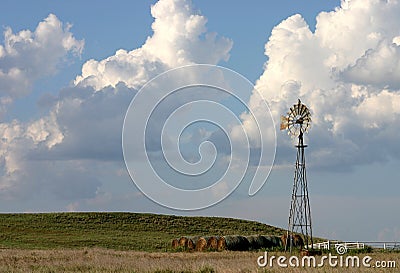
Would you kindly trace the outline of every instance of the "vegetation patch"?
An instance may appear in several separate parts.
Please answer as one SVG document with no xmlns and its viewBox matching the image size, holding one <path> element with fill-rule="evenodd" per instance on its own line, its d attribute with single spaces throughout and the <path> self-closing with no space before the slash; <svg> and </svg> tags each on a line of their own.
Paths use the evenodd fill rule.
<svg viewBox="0 0 400 273">
<path fill-rule="evenodd" d="M 121 250 L 152 251 L 158 252 L 172 250 L 171 241 L 183 234 L 190 236 L 220 236 L 232 234 L 250 235 L 259 234 L 281 235 L 284 230 L 257 222 L 230 218 L 208 217 L 186 217 L 170 215 L 143 214 L 139 213 L 104 212 L 89 212 L 87 213 L 37 213 L 15 214 L 0 214 L 0 248 L 43 249 L 75 249 L 93 247 Z"/>
</svg>

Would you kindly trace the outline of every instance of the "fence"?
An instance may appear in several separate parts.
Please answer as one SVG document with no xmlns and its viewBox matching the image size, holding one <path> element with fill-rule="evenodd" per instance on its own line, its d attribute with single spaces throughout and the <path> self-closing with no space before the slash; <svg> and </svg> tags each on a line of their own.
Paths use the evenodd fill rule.
<svg viewBox="0 0 400 273">
<path fill-rule="evenodd" d="M 347 249 L 361 249 L 365 247 L 365 243 L 357 242 L 348 242 L 332 241 L 328 241 L 313 244 L 313 248 L 318 249 L 327 249 L 336 248 L 339 246 L 343 246 Z"/>
<path fill-rule="evenodd" d="M 343 246 L 347 249 L 362 249 L 366 247 L 367 246 L 377 249 L 392 250 L 400 250 L 400 242 L 345 242 L 334 240 L 329 240 L 327 241 L 313 244 L 313 248 L 318 249 L 329 249 L 336 248 L 339 246 Z"/>
<path fill-rule="evenodd" d="M 367 245 L 372 247 L 372 248 L 388 250 L 400 250 L 400 242 L 365 242 Z"/>
</svg>

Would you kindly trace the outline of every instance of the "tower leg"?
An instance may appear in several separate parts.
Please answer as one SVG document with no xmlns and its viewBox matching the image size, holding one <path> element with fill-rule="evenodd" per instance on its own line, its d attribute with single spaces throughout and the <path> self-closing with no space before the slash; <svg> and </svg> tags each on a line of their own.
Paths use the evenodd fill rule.
<svg viewBox="0 0 400 273">
<path fill-rule="evenodd" d="M 299 138 L 299 142 L 297 146 L 297 153 L 293 186 L 291 202 L 289 214 L 288 228 L 285 245 L 285 250 L 289 250 L 291 252 L 294 247 L 303 247 L 308 250 L 313 248 L 312 229 L 311 216 L 311 212 L 308 194 L 308 186 L 307 181 L 304 148 L 308 146 L 303 144 L 303 134 L 300 132 Z M 303 238 L 299 239 L 298 234 L 301 234 Z"/>
</svg>

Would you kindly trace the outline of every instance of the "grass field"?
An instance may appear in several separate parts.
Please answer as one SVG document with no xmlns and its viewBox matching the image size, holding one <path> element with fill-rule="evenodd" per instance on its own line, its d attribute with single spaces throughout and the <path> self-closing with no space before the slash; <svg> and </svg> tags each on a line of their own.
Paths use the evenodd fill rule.
<svg viewBox="0 0 400 273">
<path fill-rule="evenodd" d="M 41 214 L 0 214 L 0 248 L 43 249 L 60 249 L 67 248 L 72 249 L 94 247 L 118 250 L 155 251 L 162 252 L 168 250 L 172 239 L 185 235 L 191 236 L 202 235 L 231 235 L 235 234 L 248 235 L 257 234 L 282 235 L 284 230 L 267 225 L 255 222 L 236 219 L 212 217 L 183 217 L 167 215 L 162 215 L 127 213 L 45 213 Z"/>
<path fill-rule="evenodd" d="M 28 250 L 14 249 L 0 250 L 0 272 L 95 272 L 99 273 L 112 272 L 132 272 L 155 273 L 202 273 L 221 272 L 225 273 L 234 272 L 296 273 L 300 272 L 331 273 L 341 273 L 345 272 L 352 273 L 363 272 L 367 273 L 378 272 L 399 273 L 400 253 L 377 253 L 367 254 L 372 257 L 373 261 L 381 260 L 382 261 L 396 261 L 397 267 L 384 269 L 370 268 L 332 268 L 327 265 L 321 268 L 278 268 L 277 266 L 264 268 L 260 268 L 257 264 L 257 257 L 264 253 L 260 252 L 231 252 L 227 251 L 221 252 L 167 253 L 155 252 L 119 251 L 107 249 L 90 248 L 77 250 L 67 249 L 63 250 L 59 249 L 55 250 Z M 289 255 L 284 253 L 270 253 L 270 255 Z M 360 255 L 361 259 L 365 254 Z"/>
<path fill-rule="evenodd" d="M 255 222 L 235 219 L 207 217 L 183 217 L 162 215 L 125 213 L 47 213 L 43 214 L 0 214 L 0 272 L 132 272 L 155 273 L 168 273 L 247 272 L 258 272 L 289 273 L 306 272 L 335 273 L 348 272 L 352 273 L 361 272 L 384 272 L 395 273 L 399 272 L 400 258 L 400 253 L 385 253 L 377 252 L 369 254 L 359 254 L 359 256 L 370 255 L 374 261 L 396 261 L 396 268 L 379 269 L 375 268 L 332 268 L 328 266 L 320 268 L 260 268 L 257 264 L 257 258 L 265 252 L 234 252 L 230 251 L 216 252 L 175 252 L 170 248 L 171 239 L 182 236 L 239 234 L 244 235 L 258 234 L 281 235 L 284 231 L 278 228 Z M 288 257 L 288 253 L 278 253 L 270 252 L 269 255 L 284 255 Z"/>
</svg>

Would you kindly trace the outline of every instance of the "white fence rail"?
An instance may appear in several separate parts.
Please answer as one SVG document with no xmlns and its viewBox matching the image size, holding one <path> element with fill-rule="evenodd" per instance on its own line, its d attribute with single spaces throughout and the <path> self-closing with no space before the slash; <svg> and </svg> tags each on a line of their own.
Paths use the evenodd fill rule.
<svg viewBox="0 0 400 273">
<path fill-rule="evenodd" d="M 359 242 L 349 242 L 331 241 L 324 241 L 326 242 L 317 243 L 313 244 L 313 248 L 318 249 L 327 249 L 336 248 L 339 246 L 343 246 L 347 249 L 361 249 L 365 248 L 365 243 Z"/>
<path fill-rule="evenodd" d="M 373 248 L 388 250 L 400 250 L 400 242 L 365 242 L 365 244 L 372 247 Z"/>
<path fill-rule="evenodd" d="M 362 249 L 366 247 L 367 246 L 378 249 L 391 250 L 400 250 L 400 242 L 345 242 L 334 240 L 329 240 L 331 241 L 327 241 L 318 243 L 314 243 L 313 246 L 314 249 L 335 249 L 340 246 L 344 246 L 347 249 Z M 311 247 L 311 245 L 308 246 Z"/>
</svg>

